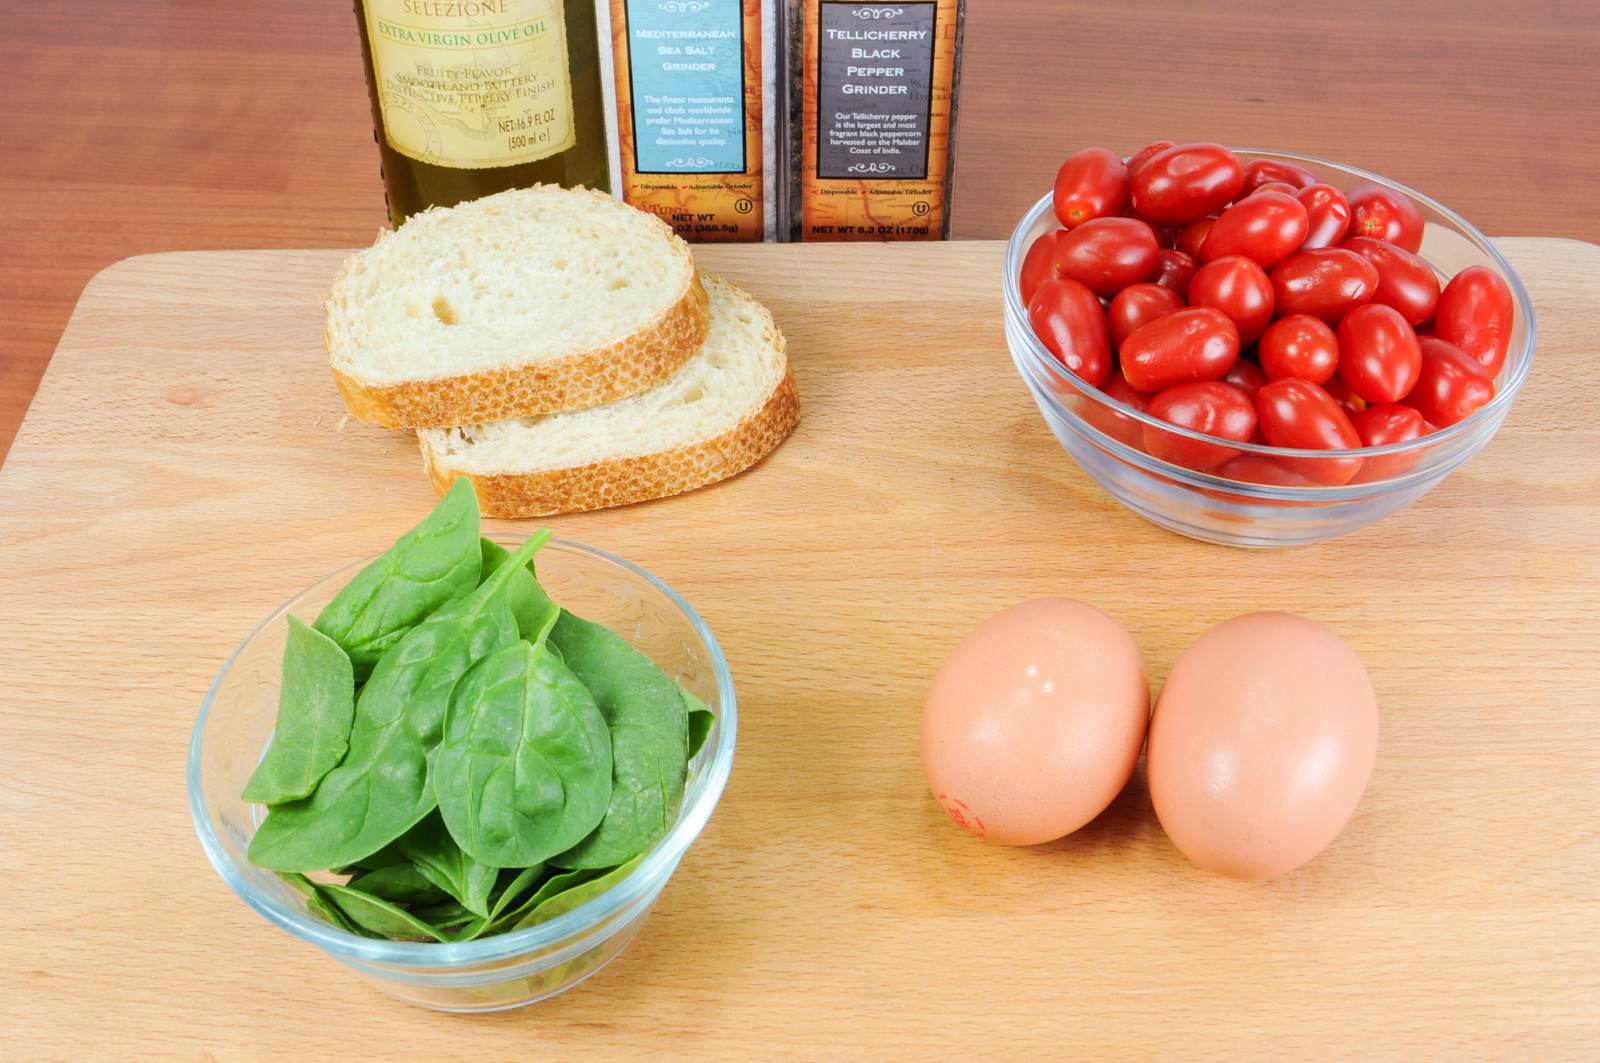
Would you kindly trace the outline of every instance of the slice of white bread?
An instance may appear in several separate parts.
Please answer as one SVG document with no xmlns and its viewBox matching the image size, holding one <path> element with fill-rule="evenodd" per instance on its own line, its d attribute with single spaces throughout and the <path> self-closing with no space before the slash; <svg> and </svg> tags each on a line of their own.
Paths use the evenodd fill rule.
<svg viewBox="0 0 1600 1063">
<path fill-rule="evenodd" d="M 465 427 L 419 430 L 418 436 L 428 474 L 441 495 L 458 476 L 472 479 L 484 516 L 514 518 L 598 509 L 678 494 L 730 477 L 761 460 L 787 436 L 799 418 L 799 398 L 787 359 L 784 339 L 766 309 L 738 287 L 709 275 L 702 278 L 710 298 L 710 326 L 702 349 L 669 380 L 648 391 L 595 408 Z"/>
<path fill-rule="evenodd" d="M 429 427 L 468 424 L 593 406 L 654 387 L 691 358 L 707 331 L 706 301 L 687 244 L 659 219 L 592 190 L 540 185 L 420 213 L 345 262 L 326 305 L 326 340 L 337 385 L 350 411 L 362 421 L 388 427 Z"/>
</svg>

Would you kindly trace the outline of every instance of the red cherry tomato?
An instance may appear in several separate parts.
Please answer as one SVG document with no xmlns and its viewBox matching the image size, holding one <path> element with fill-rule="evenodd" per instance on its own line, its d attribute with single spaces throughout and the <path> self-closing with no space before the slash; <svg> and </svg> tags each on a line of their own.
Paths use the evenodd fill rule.
<svg viewBox="0 0 1600 1063">
<path fill-rule="evenodd" d="M 1352 416 L 1351 421 L 1361 439 L 1362 447 L 1376 447 L 1417 439 L 1431 432 L 1431 427 L 1416 409 L 1397 403 L 1370 406 Z"/>
<path fill-rule="evenodd" d="M 1486 266 L 1473 266 L 1461 271 L 1446 286 L 1438 304 L 1434 327 L 1436 335 L 1460 348 L 1475 360 L 1491 379 L 1499 373 L 1508 353 L 1513 321 L 1513 301 L 1509 287 L 1499 275 Z"/>
<path fill-rule="evenodd" d="M 1165 140 L 1158 140 L 1147 145 L 1128 159 L 1127 165 L 1130 175 L 1138 171 L 1143 165 L 1156 155 L 1170 147 L 1174 146 L 1174 142 Z"/>
<path fill-rule="evenodd" d="M 1347 415 L 1352 416 L 1366 408 L 1366 402 L 1349 389 L 1337 374 L 1323 385 L 1324 390 L 1337 402 Z"/>
<path fill-rule="evenodd" d="M 1253 343 L 1263 332 L 1273 317 L 1275 298 L 1272 282 L 1265 271 L 1252 260 L 1239 256 L 1229 256 L 1206 264 L 1197 271 L 1190 284 L 1188 301 L 1191 306 L 1213 308 L 1222 312 L 1235 324 L 1242 345 Z"/>
<path fill-rule="evenodd" d="M 1216 218 L 1209 216 L 1189 223 L 1180 230 L 1176 245 L 1176 249 L 1185 253 L 1198 262 L 1201 256 L 1201 251 L 1211 228 L 1215 224 Z"/>
<path fill-rule="evenodd" d="M 1385 404 L 1400 401 L 1415 385 L 1421 369 L 1421 356 L 1416 335 L 1400 313 L 1389 306 L 1373 303 L 1353 309 L 1341 320 L 1337 330 L 1340 377 L 1352 392 L 1371 404 Z"/>
<path fill-rule="evenodd" d="M 1096 396 L 1087 395 L 1081 411 L 1085 419 L 1101 431 L 1131 447 L 1141 448 L 1143 440 L 1143 424 L 1099 400 Z M 1151 396 L 1134 390 L 1119 373 L 1112 373 L 1103 391 L 1106 396 L 1143 413 L 1147 410 Z"/>
<path fill-rule="evenodd" d="M 1258 349 L 1261 367 L 1268 379 L 1274 380 L 1294 378 L 1321 385 L 1332 378 L 1339 364 L 1340 348 L 1334 330 L 1321 319 L 1305 314 L 1295 314 L 1280 319 L 1269 326 L 1261 337 Z"/>
<path fill-rule="evenodd" d="M 1268 183 L 1285 183 L 1296 189 L 1304 188 L 1316 183 L 1316 176 L 1308 169 L 1287 161 L 1270 159 L 1256 159 L 1244 166 L 1243 194 L 1248 195 Z"/>
<path fill-rule="evenodd" d="M 1129 199 L 1129 178 L 1127 165 L 1114 153 L 1102 148 L 1087 148 L 1068 157 L 1057 172 L 1053 192 L 1053 208 L 1058 219 L 1065 228 L 1071 229 L 1091 219 L 1118 215 L 1127 206 Z"/>
<path fill-rule="evenodd" d="M 1352 416 L 1351 421 L 1364 447 L 1383 446 L 1418 439 L 1432 430 L 1420 413 L 1411 407 L 1399 404 L 1385 404 L 1367 408 Z M 1386 455 L 1370 456 L 1365 459 L 1358 478 L 1361 482 L 1372 482 L 1391 478 L 1411 469 L 1421 457 L 1422 451 L 1418 449 Z"/>
<path fill-rule="evenodd" d="M 1213 470 L 1215 475 L 1242 482 L 1293 487 L 1315 486 L 1316 482 L 1303 475 L 1297 467 L 1292 467 L 1269 455 L 1243 453 Z"/>
<path fill-rule="evenodd" d="M 1207 262 L 1233 255 L 1241 255 L 1268 269 L 1292 254 L 1299 248 L 1308 231 L 1308 218 L 1306 208 L 1293 196 L 1272 192 L 1258 192 L 1226 209 L 1209 230 L 1202 248 L 1201 258 Z"/>
<path fill-rule="evenodd" d="M 1341 246 L 1366 258 L 1377 269 L 1379 280 L 1372 302 L 1393 307 L 1413 327 L 1433 318 L 1440 296 L 1440 284 L 1432 268 L 1419 257 L 1389 242 L 1366 237 L 1350 237 Z"/>
<path fill-rule="evenodd" d="M 1120 373 L 1114 373 L 1103 390 L 1110 397 L 1141 412 L 1147 412 L 1151 394 L 1137 391 L 1131 387 Z"/>
<path fill-rule="evenodd" d="M 1162 249 L 1158 255 L 1158 264 L 1156 274 L 1151 278 L 1152 282 L 1171 289 L 1181 298 L 1186 299 L 1192 279 L 1199 267 L 1197 261 L 1187 253 L 1172 249 Z"/>
<path fill-rule="evenodd" d="M 1231 151 L 1220 143 L 1178 144 L 1157 153 L 1140 167 L 1131 184 L 1133 206 L 1143 215 L 1162 224 L 1183 225 L 1215 212 L 1236 198 L 1243 184 L 1243 167 Z"/>
<path fill-rule="evenodd" d="M 1044 345 L 1065 367 L 1096 388 L 1104 387 L 1111 374 L 1111 356 L 1105 315 L 1097 297 L 1081 283 L 1064 277 L 1056 277 L 1045 281 L 1038 288 L 1028 306 L 1029 319 L 1034 331 Z"/>
<path fill-rule="evenodd" d="M 1344 240 L 1348 231 L 1351 217 L 1350 205 L 1342 192 L 1327 184 L 1314 184 L 1301 190 L 1297 197 L 1308 212 L 1308 233 L 1302 245 L 1302 249 L 1310 249 L 1337 246 Z"/>
<path fill-rule="evenodd" d="M 1236 359 L 1239 349 L 1239 335 L 1232 321 L 1215 309 L 1200 307 L 1180 310 L 1146 324 L 1128 336 L 1121 346 L 1122 371 L 1128 383 L 1138 391 L 1157 392 L 1178 383 L 1221 379 Z"/>
<path fill-rule="evenodd" d="M 1156 272 L 1159 251 L 1154 234 L 1148 225 L 1135 219 L 1119 217 L 1103 217 L 1089 220 L 1068 232 L 1056 247 L 1055 260 L 1056 272 L 1084 283 L 1097 295 L 1109 297 L 1128 285 L 1146 280 Z"/>
<path fill-rule="evenodd" d="M 1359 448 L 1360 439 L 1344 411 L 1321 387 L 1304 380 L 1284 379 L 1266 384 L 1255 397 L 1262 434 L 1272 446 L 1308 450 L 1338 450 Z M 1297 472 L 1316 483 L 1335 486 L 1349 482 L 1361 468 L 1361 458 L 1293 459 L 1286 462 Z"/>
<path fill-rule="evenodd" d="M 1377 287 L 1378 275 L 1375 267 L 1360 255 L 1338 248 L 1321 248 L 1298 252 L 1275 267 L 1272 273 L 1278 312 L 1282 315 L 1306 313 L 1330 322 L 1338 321 L 1349 310 L 1370 301 Z"/>
<path fill-rule="evenodd" d="M 1411 252 L 1419 251 L 1423 233 L 1424 223 L 1420 211 L 1410 198 L 1401 193 L 1373 184 L 1366 184 L 1352 191 L 1348 197 L 1351 210 L 1351 235 L 1367 236 L 1388 241 Z"/>
<path fill-rule="evenodd" d="M 1229 369 L 1222 379 L 1226 383 L 1233 385 L 1253 398 L 1259 390 L 1268 380 L 1267 376 L 1257 364 L 1241 356 Z"/>
<path fill-rule="evenodd" d="M 1139 221 L 1150 227 L 1156 238 L 1158 247 L 1165 249 L 1175 247 L 1179 230 L 1174 227 L 1157 224 L 1137 213 L 1130 207 L 1124 211 L 1122 216 Z"/>
<path fill-rule="evenodd" d="M 1421 372 L 1415 385 L 1402 401 L 1406 405 L 1416 409 L 1427 422 L 1441 428 L 1457 423 L 1487 404 L 1494 396 L 1494 385 L 1475 358 L 1442 338 L 1429 336 L 1420 338 Z"/>
<path fill-rule="evenodd" d="M 1265 192 L 1271 192 L 1285 194 L 1297 199 L 1300 189 L 1293 185 L 1279 181 L 1272 181 L 1264 184 L 1243 194 L 1241 198 L 1247 198 Z"/>
<path fill-rule="evenodd" d="M 1238 388 L 1220 381 L 1180 383 L 1160 391 L 1150 400 L 1148 411 L 1152 416 L 1187 429 L 1234 442 L 1247 442 L 1256 430 L 1257 417 L 1251 398 Z M 1225 462 L 1239 453 L 1237 449 L 1188 439 L 1152 426 L 1144 426 L 1145 450 L 1153 456 L 1177 465 L 1203 471 Z"/>
<path fill-rule="evenodd" d="M 1150 322 L 1184 307 L 1184 301 L 1172 289 L 1153 283 L 1138 283 L 1124 288 L 1113 298 L 1107 311 L 1109 333 L 1113 347 L 1119 349 L 1128 335 Z"/>
<path fill-rule="evenodd" d="M 1056 275 L 1053 253 L 1066 231 L 1057 229 L 1040 235 L 1029 247 L 1022 264 L 1019 277 L 1019 293 L 1025 307 L 1029 303 L 1040 284 Z"/>
</svg>

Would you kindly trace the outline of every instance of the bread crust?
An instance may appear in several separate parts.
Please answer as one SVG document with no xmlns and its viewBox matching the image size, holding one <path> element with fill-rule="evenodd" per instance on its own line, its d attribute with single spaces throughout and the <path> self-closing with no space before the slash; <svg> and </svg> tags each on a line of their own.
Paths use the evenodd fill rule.
<svg viewBox="0 0 1600 1063">
<path fill-rule="evenodd" d="M 760 407 L 727 432 L 671 450 L 631 457 L 605 459 L 577 466 L 524 473 L 474 475 L 457 471 L 435 456 L 424 441 L 421 445 L 425 467 L 436 490 L 442 495 L 459 476 L 468 476 L 477 492 L 483 516 L 498 518 L 523 518 L 595 510 L 676 495 L 726 479 L 752 466 L 776 448 L 789 435 L 799 419 L 799 398 L 791 367 L 786 366 L 783 378 Z"/>
<path fill-rule="evenodd" d="M 367 383 L 336 368 L 331 371 L 349 412 L 364 422 L 390 428 L 443 428 L 588 408 L 636 394 L 664 382 L 698 352 L 709 326 L 708 297 L 697 273 L 691 270 L 689 283 L 680 298 L 648 325 L 621 341 L 558 358 L 503 366 L 452 376 L 387 384 Z"/>
</svg>

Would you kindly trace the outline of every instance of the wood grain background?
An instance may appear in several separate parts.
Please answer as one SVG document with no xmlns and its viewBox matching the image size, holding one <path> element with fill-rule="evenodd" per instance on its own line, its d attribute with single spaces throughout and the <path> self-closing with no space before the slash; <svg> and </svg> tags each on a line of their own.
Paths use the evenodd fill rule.
<svg viewBox="0 0 1600 1063">
<path fill-rule="evenodd" d="M 658 574 L 692 601 L 723 644 L 739 690 L 738 752 L 725 796 L 628 952 L 586 985 L 535 1008 L 467 1019 L 397 1004 L 244 906 L 206 864 L 186 810 L 184 754 L 202 693 L 238 640 L 297 589 L 391 541 L 434 503 L 412 438 L 348 419 L 327 374 L 318 304 L 342 254 L 291 251 L 140 257 L 94 280 L 0 478 L 0 1056 L 15 1060 L 633 1059 L 1239 1059 L 1593 1060 L 1600 1026 L 1600 381 L 1584 372 L 1600 322 L 1600 248 L 1578 242 L 1511 239 L 1501 245 L 1529 286 L 1541 326 L 1540 364 L 1493 443 L 1418 503 L 1371 528 L 1313 548 L 1234 551 L 1174 537 L 1117 505 L 1061 452 L 1009 362 L 998 321 L 1000 245 L 717 247 L 699 257 L 767 302 L 787 333 L 805 409 L 796 434 L 747 475 L 671 500 L 550 520 L 556 534 L 618 552 Z M 1066 840 L 1025 850 L 987 845 L 955 829 L 927 791 L 918 753 L 919 709 L 934 667 L 971 626 L 1006 605 L 1046 593 L 1093 601 L 1131 630 L 1158 690 L 1180 650 L 1215 622 L 1252 609 L 1289 609 L 1326 621 L 1363 656 L 1383 708 L 1377 767 L 1352 824 L 1319 859 L 1278 881 L 1249 886 L 1195 871 L 1164 838 L 1139 775 L 1101 817 Z M 528 533 L 534 522 L 491 522 L 494 531 Z"/>
<path fill-rule="evenodd" d="M 1130 150 L 1161 136 L 1298 150 L 1374 169 L 1432 194 L 1493 234 L 1556 235 L 1600 241 L 1592 177 L 1600 154 L 1600 5 L 1593 0 L 1411 0 L 1349 0 L 1332 6 L 1250 0 L 970 0 L 954 216 L 957 237 L 1001 237 L 1047 185 L 1060 156 L 1089 143 Z M 351 4 L 338 0 L 222 4 L 197 0 L 75 0 L 70 4 L 6 1 L 0 45 L 0 99 L 7 101 L 0 155 L 0 316 L 8 325 L 0 357 L 0 460 L 6 451 L 79 291 L 93 272 L 127 255 L 169 249 L 352 246 L 368 242 L 385 217 Z"/>
</svg>

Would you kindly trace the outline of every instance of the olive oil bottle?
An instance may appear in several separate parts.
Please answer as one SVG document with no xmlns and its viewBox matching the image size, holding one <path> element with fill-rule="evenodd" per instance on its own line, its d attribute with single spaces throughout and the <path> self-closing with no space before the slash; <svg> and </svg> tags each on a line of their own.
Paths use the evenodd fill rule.
<svg viewBox="0 0 1600 1063">
<path fill-rule="evenodd" d="M 604 98 L 594 0 L 355 0 L 390 219 L 395 225 L 426 207 L 451 205 L 511 188 L 546 182 L 609 191 Z"/>
</svg>

